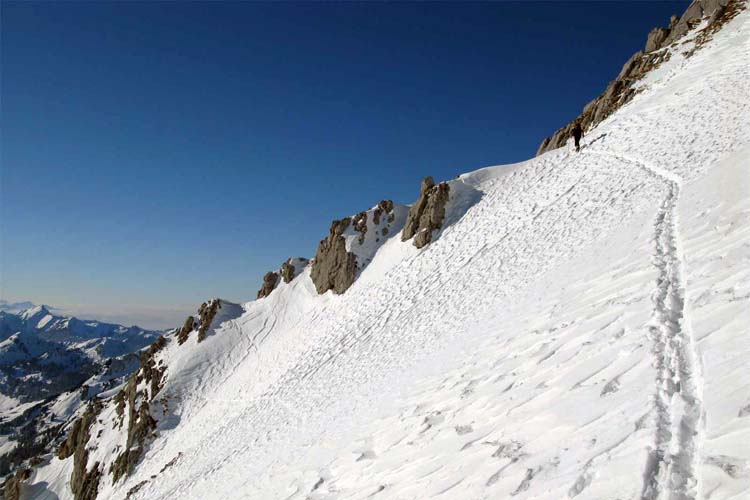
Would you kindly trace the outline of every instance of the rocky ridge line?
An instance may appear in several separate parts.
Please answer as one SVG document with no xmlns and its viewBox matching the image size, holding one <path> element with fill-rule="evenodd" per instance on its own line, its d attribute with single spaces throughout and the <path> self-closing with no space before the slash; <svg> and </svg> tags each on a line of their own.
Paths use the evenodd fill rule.
<svg viewBox="0 0 750 500">
<path fill-rule="evenodd" d="M 410 209 L 405 226 L 402 233 L 402 241 L 406 241 L 414 237 L 413 245 L 418 248 L 422 248 L 432 241 L 433 231 L 441 228 L 445 217 L 445 207 L 449 198 L 450 186 L 445 182 L 435 185 L 433 178 L 429 176 L 424 178 L 421 184 L 420 194 L 417 200 Z"/>
<path fill-rule="evenodd" d="M 663 49 L 667 47 L 677 48 L 677 41 L 706 18 L 707 26 L 696 36 L 696 47 L 685 54 L 689 56 L 699 47 L 707 42 L 716 31 L 741 10 L 742 0 L 694 0 L 680 18 L 672 16 L 669 27 L 652 29 L 647 38 L 645 48 L 633 54 L 623 66 L 620 72 L 600 96 L 587 104 L 579 116 L 547 138 L 540 144 L 536 156 L 561 147 L 567 143 L 576 122 L 580 122 L 583 129 L 587 130 L 597 125 L 631 100 L 639 91 L 634 84 L 662 63 L 670 59 L 672 52 Z"/>
<path fill-rule="evenodd" d="M 372 256 L 371 253 L 379 246 L 392 231 L 399 229 L 396 214 L 396 205 L 390 200 L 381 200 L 376 206 L 353 216 L 333 221 L 329 229 L 328 237 L 320 241 L 315 257 L 312 261 L 310 276 L 319 295 L 331 290 L 337 294 L 344 293 L 354 282 L 359 273 L 365 268 Z"/>
</svg>

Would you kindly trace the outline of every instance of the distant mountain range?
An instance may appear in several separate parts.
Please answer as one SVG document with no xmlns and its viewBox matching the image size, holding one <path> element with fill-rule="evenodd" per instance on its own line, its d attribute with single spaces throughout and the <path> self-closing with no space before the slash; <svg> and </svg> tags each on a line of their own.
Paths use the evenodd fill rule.
<svg viewBox="0 0 750 500">
<path fill-rule="evenodd" d="M 1 307 L 7 307 L 12 311 L 0 310 L 0 473 L 6 473 L 15 457 L 23 459 L 27 451 L 46 445 L 45 435 L 55 428 L 56 422 L 65 420 L 80 405 L 95 395 L 115 385 L 138 366 L 138 351 L 158 338 L 161 332 L 144 329 L 56 315 L 45 306 L 36 306 L 30 303 L 10 303 L 2 301 Z M 18 311 L 19 306 L 32 306 Z"/>
<path fill-rule="evenodd" d="M 17 313 L 35 307 L 36 305 L 30 301 L 12 302 L 5 300 L 0 299 L 0 311 L 3 311 L 13 313 Z"/>
<path fill-rule="evenodd" d="M 587 132 L 579 152 L 571 146 L 567 125 L 543 142 L 538 157 L 516 164 L 481 168 L 440 183 L 426 176 L 412 205 L 387 201 L 331 223 L 312 258 L 290 258 L 265 275 L 256 299 L 236 304 L 216 297 L 206 301 L 178 329 L 158 332 L 58 317 L 42 306 L 0 317 L 0 451 L 0 472 L 10 471 L 2 488 L 5 499 L 365 499 L 457 499 L 750 498 L 750 390 L 747 312 L 750 308 L 750 238 L 747 161 L 750 151 L 750 12 L 741 0 L 694 0 L 681 16 L 652 31 L 618 76 L 579 116 Z"/>
</svg>

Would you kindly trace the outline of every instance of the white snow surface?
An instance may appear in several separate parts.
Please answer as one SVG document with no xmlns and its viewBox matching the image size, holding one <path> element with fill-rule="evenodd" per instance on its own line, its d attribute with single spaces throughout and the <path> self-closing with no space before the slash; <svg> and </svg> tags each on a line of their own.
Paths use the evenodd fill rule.
<svg viewBox="0 0 750 500">
<path fill-rule="evenodd" d="M 100 483 L 100 498 L 124 498 L 130 488 L 143 483 L 132 499 L 479 499 L 750 498 L 750 330 L 750 14 L 745 10 L 689 59 L 676 52 L 638 96 L 587 135 L 580 155 L 566 147 L 519 164 L 480 169 L 452 181 L 446 224 L 427 247 L 419 251 L 395 233 L 377 249 L 356 283 L 344 295 L 316 294 L 307 268 L 289 284 L 281 284 L 267 299 L 223 307 L 206 339 L 198 344 L 195 333 L 180 347 L 173 338 L 157 356 L 167 367 L 165 384 L 157 398 L 169 401 L 155 437 L 132 475 L 113 485 L 107 472 Z M 125 439 L 109 404 L 91 432 L 89 465 L 99 460 L 108 467 Z M 36 470 L 27 491 L 35 498 L 71 497 L 67 485 L 73 460 L 53 460 Z"/>
</svg>

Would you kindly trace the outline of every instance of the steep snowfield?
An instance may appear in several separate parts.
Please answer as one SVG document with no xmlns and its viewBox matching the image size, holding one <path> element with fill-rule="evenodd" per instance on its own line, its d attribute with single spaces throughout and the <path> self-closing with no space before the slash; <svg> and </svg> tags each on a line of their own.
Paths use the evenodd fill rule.
<svg viewBox="0 0 750 500">
<path fill-rule="evenodd" d="M 482 169 L 452 180 L 445 229 L 422 251 L 395 235 L 380 247 L 360 277 L 344 295 L 316 294 L 307 269 L 289 284 L 282 283 L 268 298 L 239 305 L 225 304 L 205 341 L 198 343 L 194 332 L 181 347 L 173 340 L 156 357 L 167 365 L 165 385 L 157 397 L 167 402 L 167 413 L 158 417 L 158 435 L 131 476 L 113 485 L 107 469 L 100 483 L 100 498 L 122 498 L 136 485 L 131 498 L 374 499 L 591 498 L 748 498 L 750 494 L 750 330 L 750 164 L 750 14 L 745 10 L 689 59 L 678 50 L 648 81 L 635 99 L 587 134 L 580 155 L 565 147 L 523 163 Z M 26 491 L 39 498 L 67 497 L 72 460 L 54 459 L 36 470 Z M 123 438 L 110 404 L 93 427 L 90 462 L 110 463 Z"/>
</svg>

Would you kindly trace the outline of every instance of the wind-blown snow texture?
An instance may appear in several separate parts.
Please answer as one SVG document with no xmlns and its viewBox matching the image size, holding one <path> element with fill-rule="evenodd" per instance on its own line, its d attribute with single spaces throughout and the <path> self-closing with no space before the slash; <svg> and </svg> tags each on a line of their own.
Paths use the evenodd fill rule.
<svg viewBox="0 0 750 500">
<path fill-rule="evenodd" d="M 750 337 L 747 326 L 750 295 L 750 15 L 745 10 L 689 59 L 680 54 L 692 48 L 689 41 L 643 83 L 644 91 L 589 133 L 581 154 L 563 148 L 519 164 L 481 169 L 453 180 L 445 227 L 423 251 L 394 235 L 380 247 L 360 277 L 344 295 L 316 295 L 308 269 L 288 285 L 283 283 L 267 298 L 234 308 L 229 303 L 203 343 L 194 334 L 180 347 L 173 338 L 157 356 L 168 368 L 159 398 L 168 401 L 167 414 L 159 416 L 158 434 L 132 475 L 113 486 L 106 470 L 100 485 L 101 498 L 122 498 L 136 485 L 132 498 L 374 499 L 590 498 L 747 498 L 750 493 Z M 125 442 L 110 403 L 92 430 L 90 463 L 111 463 L 116 445 Z M 52 490 L 64 498 L 72 462 L 53 459 L 35 472 L 26 491 L 44 499 Z"/>
</svg>

